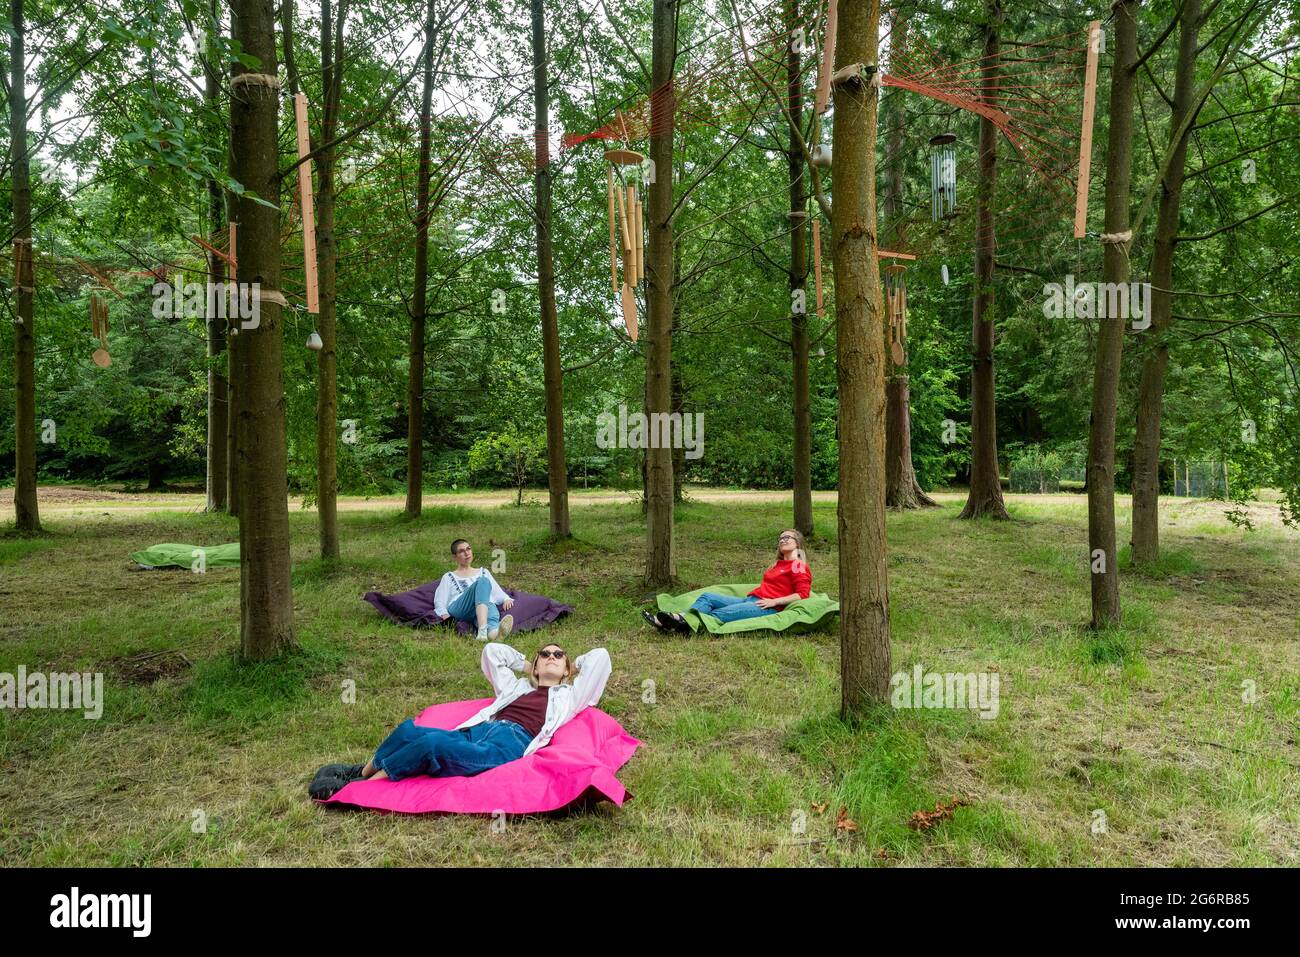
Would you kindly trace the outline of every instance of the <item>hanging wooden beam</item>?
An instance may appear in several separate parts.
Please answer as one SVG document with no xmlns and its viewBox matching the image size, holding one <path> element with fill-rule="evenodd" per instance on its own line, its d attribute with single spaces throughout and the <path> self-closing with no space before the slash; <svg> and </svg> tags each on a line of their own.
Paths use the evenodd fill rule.
<svg viewBox="0 0 1300 957">
<path fill-rule="evenodd" d="M 311 313 L 319 313 L 319 297 L 311 165 L 311 160 L 298 165 L 299 197 L 303 230 L 304 266 L 305 272 L 307 311 Z M 300 91 L 294 98 L 298 156 L 301 161 L 310 153 L 307 113 L 307 97 Z"/>
<path fill-rule="evenodd" d="M 819 317 L 824 315 L 822 284 L 821 255 L 820 226 L 819 219 L 814 218 L 812 222 L 812 237 L 814 266 L 816 312 Z"/>
<path fill-rule="evenodd" d="M 234 270 L 236 263 L 234 258 L 226 253 L 218 249 L 197 235 L 191 235 L 189 239 L 209 252 L 215 255 L 224 261 Z M 233 237 L 234 227 L 232 223 L 231 228 Z"/>
<path fill-rule="evenodd" d="M 1095 114 L 1097 74 L 1102 32 L 1101 21 L 1094 20 L 1090 23 L 1080 144 L 1080 155 L 1076 196 L 1074 236 L 1077 240 L 1086 236 L 1086 228 L 1094 118 Z"/>
<path fill-rule="evenodd" d="M 609 225 L 609 243 L 611 274 L 611 287 L 614 292 L 619 291 L 617 267 L 616 222 L 613 179 L 614 179 L 613 169 L 611 165 L 607 170 L 607 190 Z"/>
<path fill-rule="evenodd" d="M 824 114 L 830 107 L 830 92 L 835 50 L 837 23 L 837 0 L 829 0 L 825 36 L 822 53 L 822 60 L 816 96 L 816 114 Z"/>
<path fill-rule="evenodd" d="M 74 257 L 74 262 L 84 271 L 97 281 L 101 285 L 115 293 L 120 298 L 126 297 L 102 275 L 90 265 L 79 259 Z"/>
<path fill-rule="evenodd" d="M 917 259 L 916 255 L 887 250 L 878 249 L 877 254 L 878 258 L 883 259 L 887 258 L 892 259 L 899 259 L 913 261 Z"/>
<path fill-rule="evenodd" d="M 237 251 L 236 247 L 237 227 L 235 222 L 229 222 L 228 256 L 223 257 L 227 263 L 230 269 L 229 279 L 235 282 L 237 269 Z"/>
</svg>

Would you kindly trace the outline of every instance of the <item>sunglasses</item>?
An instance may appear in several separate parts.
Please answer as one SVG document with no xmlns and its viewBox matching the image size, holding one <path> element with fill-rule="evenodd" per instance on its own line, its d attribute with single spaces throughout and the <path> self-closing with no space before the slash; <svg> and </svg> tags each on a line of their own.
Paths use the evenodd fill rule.
<svg viewBox="0 0 1300 957">
<path fill-rule="evenodd" d="M 559 660 L 564 660 L 565 656 L 565 652 L 561 650 L 543 650 L 538 653 L 538 658 L 543 658 Z"/>
</svg>

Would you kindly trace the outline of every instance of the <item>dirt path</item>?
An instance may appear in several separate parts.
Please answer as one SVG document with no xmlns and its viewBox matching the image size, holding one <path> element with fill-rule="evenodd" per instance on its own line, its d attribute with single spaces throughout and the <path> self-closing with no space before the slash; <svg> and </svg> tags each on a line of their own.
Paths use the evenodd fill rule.
<svg viewBox="0 0 1300 957">
<path fill-rule="evenodd" d="M 146 493 L 117 491 L 105 488 L 58 485 L 38 488 L 40 514 L 49 517 L 70 517 L 78 515 L 117 516 L 136 516 L 153 512 L 202 512 L 206 500 L 201 492 Z M 1167 498 L 1161 502 L 1178 524 L 1208 523 L 1226 525 L 1223 503 L 1199 499 Z M 791 492 L 771 490 L 735 490 L 692 487 L 687 490 L 688 499 L 701 502 L 790 503 Z M 515 494 L 506 490 L 448 494 L 425 494 L 425 507 L 454 506 L 485 509 L 513 503 Z M 397 510 L 404 508 L 405 495 L 339 497 L 338 508 L 343 512 Z M 570 490 L 570 503 L 575 508 L 637 501 L 636 492 L 613 490 Z M 1087 499 L 1077 494 L 1059 493 L 1051 494 L 1007 494 L 1007 503 L 1040 506 L 1063 505 L 1085 506 Z M 1278 505 L 1272 502 L 1254 502 L 1247 513 L 1257 525 L 1282 529 Z M 0 524 L 14 521 L 13 488 L 0 488 Z M 934 499 L 944 505 L 961 505 L 967 498 L 964 490 L 931 493 Z M 834 504 L 838 496 L 834 490 L 813 492 L 814 503 Z M 539 490 L 524 493 L 525 503 L 545 506 L 546 492 Z M 290 509 L 302 510 L 302 496 L 290 496 Z M 1128 496 L 1117 495 L 1116 506 L 1126 510 L 1130 504 Z M 1292 529 L 1290 533 L 1300 536 L 1300 531 Z"/>
</svg>

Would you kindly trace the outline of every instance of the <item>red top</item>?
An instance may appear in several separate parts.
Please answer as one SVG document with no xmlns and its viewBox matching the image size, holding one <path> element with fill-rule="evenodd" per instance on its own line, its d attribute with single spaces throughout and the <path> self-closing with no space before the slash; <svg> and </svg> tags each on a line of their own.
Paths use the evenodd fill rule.
<svg viewBox="0 0 1300 957">
<path fill-rule="evenodd" d="M 748 594 L 762 598 L 782 598 L 796 593 L 801 598 L 806 598 L 810 595 L 812 577 L 810 569 L 806 563 L 796 560 L 779 560 L 765 572 L 760 586 Z"/>
<path fill-rule="evenodd" d="M 544 724 L 549 700 L 549 687 L 540 687 L 519 697 L 493 716 L 494 720 L 510 720 L 522 725 L 534 738 L 539 734 Z"/>
</svg>

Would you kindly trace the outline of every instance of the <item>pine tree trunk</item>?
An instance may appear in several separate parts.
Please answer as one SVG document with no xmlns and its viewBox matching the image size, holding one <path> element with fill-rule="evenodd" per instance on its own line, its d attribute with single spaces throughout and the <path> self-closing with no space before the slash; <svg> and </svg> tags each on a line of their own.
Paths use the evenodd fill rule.
<svg viewBox="0 0 1300 957">
<path fill-rule="evenodd" d="M 239 455 L 241 576 L 241 645 L 243 657 L 252 661 L 272 658 L 294 646 L 286 468 L 285 411 L 282 369 L 282 308 L 273 298 L 280 290 L 280 210 L 269 208 L 241 195 L 234 202 L 237 225 L 238 281 L 258 284 L 260 291 L 259 326 L 238 331 L 243 369 L 237 438 Z M 279 102 L 273 13 L 270 0 L 233 0 L 233 38 L 261 64 L 253 71 L 237 63 L 232 70 L 232 127 L 231 177 L 262 198 L 279 196 L 277 147 Z"/>
<path fill-rule="evenodd" d="M 994 286 L 995 226 L 992 207 L 996 193 L 998 130 L 990 119 L 982 117 L 980 121 L 979 159 L 979 183 L 977 191 L 977 225 L 973 319 L 973 367 L 971 393 L 971 469 L 968 499 L 960 515 L 963 519 L 987 516 L 998 519 L 1008 519 L 1001 490 L 997 449 L 996 404 L 994 357 L 995 330 L 994 323 L 995 290 Z M 1003 13 L 1000 0 L 990 0 L 983 63 L 982 96 L 988 102 L 996 104 L 1000 58 L 1000 29 Z"/>
<path fill-rule="evenodd" d="M 228 457 L 229 403 L 227 378 L 221 367 L 226 345 L 226 319 L 219 315 L 207 317 L 208 402 L 206 453 L 206 508 L 210 511 L 225 511 L 227 507 L 229 478 Z M 215 43 L 210 42 L 205 52 L 205 106 L 214 114 L 220 109 L 220 80 L 215 52 Z M 208 227 L 210 235 L 217 236 L 225 224 L 223 188 L 214 180 L 208 180 Z M 220 291 L 226 279 L 226 264 L 220 257 L 210 253 L 208 257 L 209 282 Z M 217 6 L 214 0 L 210 9 L 215 17 Z M 207 300 L 210 304 L 216 298 L 210 295 Z"/>
<path fill-rule="evenodd" d="M 910 409 L 910 381 L 906 362 L 910 356 L 905 344 L 905 365 L 895 366 L 888 360 L 886 411 L 886 507 L 903 510 L 938 506 L 921 487 L 916 477 L 912 460 Z M 887 143 L 886 160 L 890 175 L 885 197 L 890 249 L 904 251 L 908 245 L 903 197 L 903 181 L 905 166 L 903 131 L 906 119 L 904 92 L 897 89 L 893 95 L 894 109 Z M 905 59 L 907 40 L 907 13 L 901 8 L 896 12 L 891 30 L 891 60 L 897 62 Z M 885 337 L 889 342 L 891 332 L 886 322 Z"/>
<path fill-rule="evenodd" d="M 15 365 L 15 492 L 16 530 L 24 535 L 41 532 L 37 497 L 36 452 L 34 289 L 34 266 L 31 272 L 33 285 L 16 288 Z M 32 244 L 30 165 L 27 142 L 27 120 L 24 5 L 23 0 L 11 0 L 12 33 L 9 46 L 11 76 L 9 94 L 10 130 L 10 151 L 12 162 L 13 241 L 33 263 Z"/>
<path fill-rule="evenodd" d="M 884 313 L 877 256 L 876 175 L 877 101 L 876 88 L 862 81 L 835 88 L 832 241 L 838 329 L 837 362 L 839 397 L 839 489 L 838 512 L 842 717 L 848 720 L 865 716 L 873 704 L 887 700 L 890 680 L 890 638 L 885 521 L 885 430 Z M 840 0 L 838 11 L 839 30 L 834 65 L 837 70 L 852 63 L 876 64 L 880 0 Z"/>
<path fill-rule="evenodd" d="M 1167 334 L 1172 322 L 1172 296 L 1174 265 L 1186 155 L 1191 125 L 1176 143 L 1171 142 L 1174 152 L 1162 188 L 1152 260 L 1150 300 L 1151 326 L 1143 335 L 1144 353 L 1138 394 L 1133 479 L 1131 544 L 1134 563 L 1154 563 L 1159 557 L 1159 465 L 1163 392 L 1168 358 Z M 1176 135 L 1188 113 L 1194 108 L 1195 63 L 1201 13 L 1201 0 L 1185 0 L 1181 14 L 1180 37 L 1170 127 L 1172 136 Z"/>
<path fill-rule="evenodd" d="M 537 235 L 538 283 L 542 326 L 546 412 L 549 501 L 551 533 L 557 539 L 571 536 L 568 500 L 567 462 L 565 454 L 563 388 L 553 261 L 551 170 L 549 162 L 549 99 L 544 0 L 531 0 L 536 146 L 535 190 Z"/>
<path fill-rule="evenodd" d="M 318 355 L 317 384 L 317 433 L 316 440 L 317 504 L 321 558 L 332 562 L 340 557 L 337 512 L 337 349 L 336 304 L 337 250 L 334 235 L 336 201 L 335 186 L 336 150 L 330 146 L 315 158 L 319 184 L 316 199 L 316 240 L 318 271 L 319 309 L 316 323 L 322 346 Z M 329 143 L 336 138 L 344 63 L 342 41 L 346 16 L 346 3 L 340 7 L 337 25 L 333 20 L 330 0 L 321 0 L 321 50 L 323 86 L 322 143 Z"/>
<path fill-rule="evenodd" d="M 1089 434 L 1088 523 L 1092 626 L 1097 629 L 1118 623 L 1121 616 L 1117 562 L 1114 493 L 1115 483 L 1114 465 L 1117 404 L 1125 320 L 1115 317 L 1100 319 L 1096 348 L 1093 401 Z M 1137 59 L 1136 0 L 1120 0 L 1114 10 L 1116 38 L 1109 112 L 1105 201 L 1105 232 L 1110 235 L 1127 233 L 1130 223 L 1130 192 L 1135 72 L 1133 65 Z M 1104 247 L 1103 276 L 1105 282 L 1126 285 L 1129 280 L 1128 243 L 1105 243 Z"/>
<path fill-rule="evenodd" d="M 430 212 L 431 138 L 435 10 L 435 0 L 429 0 L 426 17 L 426 50 L 422 106 L 417 202 L 414 291 L 411 318 L 410 358 L 407 396 L 408 430 L 407 496 L 405 514 L 409 519 L 418 517 L 422 510 L 423 458 L 423 414 L 428 263 L 428 236 Z"/>
<path fill-rule="evenodd" d="M 791 314 L 791 354 L 793 414 L 793 527 L 807 538 L 813 535 L 811 463 L 811 414 L 807 284 L 808 189 L 803 151 L 795 131 L 791 129 L 787 155 L 789 172 L 790 219 L 790 255 L 789 284 L 793 303 L 797 303 Z M 798 0 L 786 0 L 785 13 L 787 32 L 787 89 L 789 114 L 796 128 L 803 129 L 803 82 L 800 53 L 793 41 L 796 30 L 800 29 Z"/>
<path fill-rule="evenodd" d="M 645 210 L 649 228 L 646 258 L 648 321 L 650 336 L 646 352 L 646 417 L 671 412 L 671 356 L 674 301 L 674 243 L 671 217 L 673 198 L 673 151 L 675 96 L 673 86 L 676 52 L 676 0 L 654 0 L 652 34 L 652 91 L 650 153 L 656 172 L 655 182 L 649 186 Z M 674 490 L 671 447 L 651 447 L 646 450 L 646 503 L 647 549 L 645 583 L 650 588 L 665 588 L 676 579 L 674 548 Z"/>
</svg>

